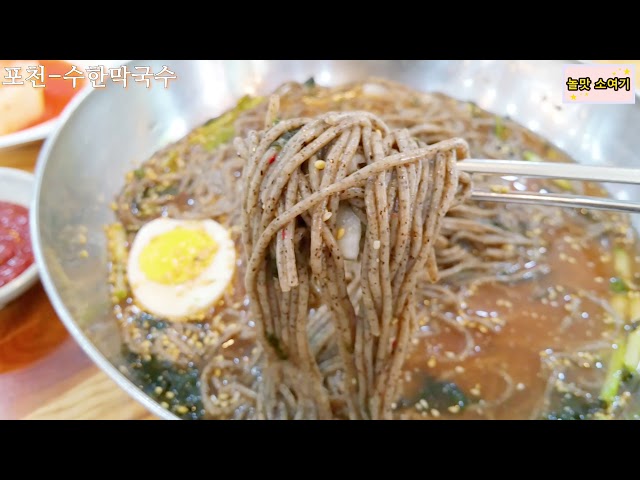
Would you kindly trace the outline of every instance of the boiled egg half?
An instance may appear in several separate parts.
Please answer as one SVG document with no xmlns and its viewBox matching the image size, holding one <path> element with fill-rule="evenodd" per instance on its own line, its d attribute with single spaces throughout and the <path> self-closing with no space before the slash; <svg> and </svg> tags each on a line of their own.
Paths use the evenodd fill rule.
<svg viewBox="0 0 640 480">
<path fill-rule="evenodd" d="M 236 259 L 235 245 L 227 230 L 214 220 L 182 220 L 166 218 L 158 218 L 144 225 L 138 232 L 134 239 L 129 253 L 127 273 L 129 283 L 135 303 L 141 308 L 149 313 L 173 321 L 186 321 L 193 320 L 220 299 L 233 277 Z"/>
</svg>

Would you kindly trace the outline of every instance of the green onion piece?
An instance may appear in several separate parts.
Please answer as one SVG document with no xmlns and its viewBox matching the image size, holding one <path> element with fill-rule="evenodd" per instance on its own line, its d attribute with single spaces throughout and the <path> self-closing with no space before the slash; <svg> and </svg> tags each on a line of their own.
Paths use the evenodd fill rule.
<svg viewBox="0 0 640 480">
<path fill-rule="evenodd" d="M 628 335 L 625 355 L 624 358 L 624 367 L 631 373 L 637 373 L 640 362 L 640 329 L 636 329 Z"/>
<path fill-rule="evenodd" d="M 619 389 L 623 372 L 625 353 L 625 345 L 623 341 L 615 342 L 617 347 L 613 351 L 609 363 L 605 380 L 600 393 L 600 399 L 609 405 L 614 401 Z"/>
<path fill-rule="evenodd" d="M 640 372 L 640 327 L 638 327 L 628 335 L 627 344 L 624 362 L 625 366 L 630 373 Z M 628 317 L 630 324 L 640 320 L 640 292 L 631 292 L 628 297 Z"/>
<path fill-rule="evenodd" d="M 630 322 L 640 321 L 640 292 L 634 292 L 629 295 L 629 318 Z"/>
<path fill-rule="evenodd" d="M 115 290 L 112 292 L 115 299 L 119 302 L 123 301 L 127 298 L 128 294 L 126 290 L 125 290 L 117 289 L 119 290 Z"/>
<path fill-rule="evenodd" d="M 220 116 L 209 121 L 192 132 L 189 137 L 191 143 L 195 143 L 203 145 L 206 149 L 210 151 L 223 144 L 231 140 L 235 134 L 234 124 L 240 113 L 255 107 L 264 101 L 264 97 L 256 97 L 244 96 L 233 109 L 226 112 Z"/>
<path fill-rule="evenodd" d="M 610 290 L 614 293 L 625 293 L 629 291 L 629 289 L 627 285 L 622 279 L 618 278 L 612 278 L 610 282 Z"/>
<path fill-rule="evenodd" d="M 175 172 L 179 170 L 180 157 L 177 151 L 173 150 L 169 154 L 165 161 L 164 166 L 167 170 L 171 172 Z"/>
<path fill-rule="evenodd" d="M 613 265 L 617 276 L 623 280 L 628 284 L 632 283 L 631 282 L 632 276 L 631 260 L 627 252 L 624 248 L 618 246 L 613 248 Z"/>
<path fill-rule="evenodd" d="M 623 321 L 627 321 L 628 310 L 629 304 L 628 299 L 628 295 L 625 293 L 617 293 L 612 296 L 610 303 L 613 309 L 619 316 Z"/>
<path fill-rule="evenodd" d="M 498 116 L 495 116 L 495 135 L 501 140 L 505 140 L 506 138 L 506 130 L 502 117 Z"/>
<path fill-rule="evenodd" d="M 541 159 L 537 154 L 529 150 L 526 150 L 522 152 L 522 156 L 525 161 L 540 161 Z"/>
</svg>

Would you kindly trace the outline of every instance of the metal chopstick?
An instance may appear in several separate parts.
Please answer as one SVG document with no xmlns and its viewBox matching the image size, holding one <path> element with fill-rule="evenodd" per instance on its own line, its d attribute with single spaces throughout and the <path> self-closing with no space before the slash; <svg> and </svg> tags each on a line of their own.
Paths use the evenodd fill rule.
<svg viewBox="0 0 640 480">
<path fill-rule="evenodd" d="M 468 173 L 493 174 L 509 176 L 542 177 L 569 180 L 573 180 L 640 185 L 640 169 L 584 165 L 580 164 L 548 162 L 535 162 L 511 160 L 466 159 L 458 163 L 459 169 Z M 481 201 L 503 202 L 577 208 L 585 208 L 632 213 L 640 213 L 640 203 L 606 198 L 565 194 L 542 193 L 536 192 L 493 192 L 473 190 L 470 198 Z"/>
<path fill-rule="evenodd" d="M 632 168 L 597 166 L 569 163 L 547 162 L 534 162 L 515 160 L 466 159 L 458 163 L 459 170 L 471 173 L 493 174 L 534 177 L 540 177 L 610 183 L 619 183 L 640 185 L 640 169 Z"/>
<path fill-rule="evenodd" d="M 632 213 L 640 213 L 640 203 L 621 201 L 608 198 L 602 198 L 586 196 L 555 194 L 528 192 L 519 192 L 499 193 L 473 190 L 470 197 L 475 200 L 485 201 L 515 203 L 578 208 L 605 210 Z"/>
</svg>

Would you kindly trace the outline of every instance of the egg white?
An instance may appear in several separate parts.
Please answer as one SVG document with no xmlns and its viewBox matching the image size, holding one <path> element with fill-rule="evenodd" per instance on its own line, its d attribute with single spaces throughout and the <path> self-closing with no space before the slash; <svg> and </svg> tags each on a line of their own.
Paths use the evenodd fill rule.
<svg viewBox="0 0 640 480">
<path fill-rule="evenodd" d="M 173 321 L 189 321 L 219 300 L 232 279 L 235 270 L 236 254 L 234 242 L 225 228 L 213 220 L 181 220 L 166 218 L 158 218 L 144 225 L 138 232 L 134 239 L 129 254 L 127 273 L 128 281 L 136 304 L 147 313 Z M 189 229 L 203 229 L 217 243 L 217 250 L 209 265 L 195 278 L 177 285 L 166 285 L 150 280 L 140 268 L 140 257 L 144 249 L 154 237 L 168 232 L 178 227 Z"/>
</svg>

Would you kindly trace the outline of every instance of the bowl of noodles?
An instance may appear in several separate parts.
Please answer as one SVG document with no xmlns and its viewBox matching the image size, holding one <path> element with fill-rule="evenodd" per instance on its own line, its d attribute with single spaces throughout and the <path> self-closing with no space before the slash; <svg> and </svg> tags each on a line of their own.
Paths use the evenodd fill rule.
<svg viewBox="0 0 640 480">
<path fill-rule="evenodd" d="M 640 419 L 640 262 L 634 218 L 619 213 L 473 201 L 468 196 L 472 188 L 548 191 L 639 199 L 638 192 L 625 187 L 505 176 L 469 176 L 455 166 L 466 158 L 524 159 L 638 167 L 640 111 L 637 105 L 562 105 L 559 79 L 563 61 L 177 61 L 169 67 L 178 77 L 165 88 L 109 86 L 76 99 L 40 155 L 31 227 L 35 253 L 44 286 L 61 319 L 88 355 L 126 391 L 163 419 Z M 159 71 L 164 62 L 142 62 Z"/>
</svg>

